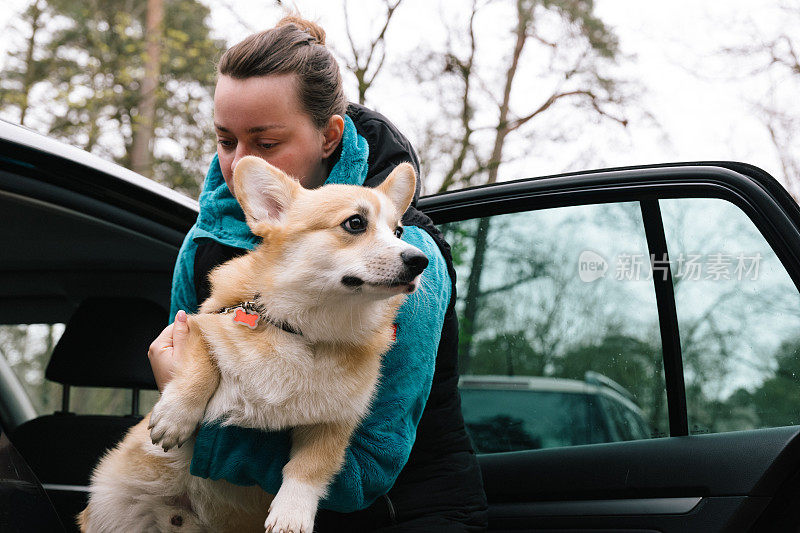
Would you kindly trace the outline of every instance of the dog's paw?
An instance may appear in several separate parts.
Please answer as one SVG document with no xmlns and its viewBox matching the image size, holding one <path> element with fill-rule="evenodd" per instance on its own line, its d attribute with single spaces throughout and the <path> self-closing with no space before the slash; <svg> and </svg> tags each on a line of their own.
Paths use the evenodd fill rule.
<svg viewBox="0 0 800 533">
<path fill-rule="evenodd" d="M 174 447 L 179 446 L 191 438 L 201 420 L 205 409 L 184 405 L 179 396 L 167 394 L 166 390 L 161 398 L 154 407 L 151 413 L 149 426 L 151 439 L 154 445 L 159 445 L 166 451 Z"/>
<path fill-rule="evenodd" d="M 265 523 L 266 533 L 313 533 L 314 514 L 300 513 L 300 512 L 279 513 L 275 511 L 271 511 Z"/>
<path fill-rule="evenodd" d="M 278 493 L 271 504 L 269 514 L 265 523 L 266 533 L 312 533 L 317 508 L 318 500 L 313 491 L 303 490 L 303 487 L 295 487 L 285 481 Z"/>
</svg>

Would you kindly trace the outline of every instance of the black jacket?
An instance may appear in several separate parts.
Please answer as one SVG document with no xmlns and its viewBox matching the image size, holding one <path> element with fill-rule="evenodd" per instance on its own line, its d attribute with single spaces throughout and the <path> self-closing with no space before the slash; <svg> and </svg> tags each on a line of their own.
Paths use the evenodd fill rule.
<svg viewBox="0 0 800 533">
<path fill-rule="evenodd" d="M 455 309 L 455 275 L 449 246 L 429 218 L 414 207 L 421 187 L 418 180 L 414 203 L 403 216 L 403 224 L 417 226 L 430 234 L 445 258 L 453 287 L 438 350 L 431 392 L 417 430 L 417 436 L 408 461 L 390 492 L 365 510 L 348 514 L 322 510 L 318 512 L 315 531 L 322 533 L 341 531 L 368 531 L 383 528 L 388 531 L 480 531 L 486 528 L 487 508 L 479 467 L 464 426 L 459 400 L 457 361 L 458 327 Z M 419 161 L 408 140 L 381 114 L 352 103 L 347 110 L 359 133 L 369 144 L 368 175 L 364 185 L 374 187 L 381 183 L 396 165 L 402 162 L 412 162 L 419 176 Z M 208 240 L 199 244 L 195 255 L 194 280 L 199 303 L 209 296 L 208 272 L 216 266 L 247 251 Z M 338 158 L 338 150 L 331 159 L 333 164 Z"/>
</svg>

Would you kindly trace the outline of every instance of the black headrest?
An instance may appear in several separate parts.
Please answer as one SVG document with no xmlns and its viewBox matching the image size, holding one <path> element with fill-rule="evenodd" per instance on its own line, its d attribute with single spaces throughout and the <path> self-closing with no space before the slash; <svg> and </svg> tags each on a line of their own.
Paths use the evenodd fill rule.
<svg viewBox="0 0 800 533">
<path fill-rule="evenodd" d="M 137 298 L 91 298 L 82 302 L 67 324 L 63 334 L 56 345 L 45 373 L 46 379 L 67 385 L 105 387 L 155 389 L 156 385 L 147 356 L 148 347 L 166 325 L 168 313 L 160 305 L 148 300 Z"/>
</svg>

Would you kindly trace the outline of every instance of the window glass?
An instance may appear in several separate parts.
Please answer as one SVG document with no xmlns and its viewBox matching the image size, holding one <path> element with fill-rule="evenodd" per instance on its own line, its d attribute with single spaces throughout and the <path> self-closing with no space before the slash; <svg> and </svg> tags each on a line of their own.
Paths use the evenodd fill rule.
<svg viewBox="0 0 800 533">
<path fill-rule="evenodd" d="M 4 357 L 27 394 L 38 415 L 50 414 L 61 410 L 63 385 L 45 379 L 45 371 L 53 349 L 64 330 L 64 324 L 18 324 L 14 325 L 0 325 L 0 356 Z M 89 387 L 70 387 L 70 413 L 85 414 L 125 415 L 131 414 L 132 400 L 132 391 L 128 389 Z M 140 397 L 140 413 L 147 413 L 158 399 L 158 393 L 153 391 L 142 391 Z"/>
<path fill-rule="evenodd" d="M 70 387 L 70 412 L 81 414 L 126 415 L 131 414 L 132 406 L 132 389 L 127 389 L 92 387 L 73 387 Z"/>
<path fill-rule="evenodd" d="M 649 432 L 641 412 L 636 405 L 626 401 L 620 401 L 619 399 L 611 397 L 604 397 L 600 402 L 606 412 L 611 420 L 611 425 L 616 432 L 615 439 L 623 441 L 640 439 L 649 437 Z"/>
<path fill-rule="evenodd" d="M 13 325 L 0 325 L 0 353 L 5 359 L 28 395 L 30 400 L 38 414 L 50 414 L 60 409 L 62 398 L 62 385 L 47 381 L 44 376 L 51 352 L 64 330 L 64 324 L 15 324 Z"/>
<path fill-rule="evenodd" d="M 638 202 L 558 208 L 496 216 L 445 224 L 442 228 L 452 247 L 457 276 L 460 333 L 459 358 L 464 418 L 477 450 L 486 452 L 592 443 L 667 435 L 668 427 L 659 324 L 648 251 Z M 631 400 L 623 406 L 632 410 L 637 429 L 617 430 L 611 414 L 599 398 L 605 391 L 618 388 Z M 627 423 L 623 414 L 618 424 Z"/>
<path fill-rule="evenodd" d="M 151 411 L 159 399 L 160 395 L 159 391 L 155 390 L 140 390 L 140 406 L 139 413 L 143 415 Z"/>
<path fill-rule="evenodd" d="M 778 258 L 752 221 L 735 205 L 720 199 L 669 199 L 660 201 L 672 271 L 683 358 L 690 433 L 719 432 L 800 424 L 800 294 Z"/>
<path fill-rule="evenodd" d="M 468 428 L 478 453 L 500 452 L 608 442 L 607 428 L 601 419 L 599 410 L 594 408 L 597 401 L 596 395 L 579 392 L 567 392 L 559 390 L 542 390 L 484 389 L 461 383 L 462 410 L 470 414 Z"/>
</svg>

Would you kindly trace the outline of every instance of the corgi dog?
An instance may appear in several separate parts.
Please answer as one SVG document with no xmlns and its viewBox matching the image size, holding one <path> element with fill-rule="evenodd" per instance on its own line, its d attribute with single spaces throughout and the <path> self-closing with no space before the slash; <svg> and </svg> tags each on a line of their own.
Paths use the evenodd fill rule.
<svg viewBox="0 0 800 533">
<path fill-rule="evenodd" d="M 188 316 L 189 336 L 181 364 L 150 414 L 130 430 L 121 443 L 102 458 L 92 475 L 88 507 L 77 517 L 84 532 L 134 532 L 253 531 L 311 533 L 318 504 L 341 465 L 352 433 L 368 411 L 379 377 L 381 356 L 391 346 L 395 314 L 405 297 L 414 291 L 429 260 L 420 250 L 402 241 L 400 220 L 415 195 L 416 178 L 411 164 L 400 164 L 378 188 L 331 184 L 311 191 L 260 158 L 247 156 L 234 167 L 234 191 L 252 232 L 264 240 L 253 251 L 220 265 L 210 273 L 211 293 L 196 315 Z M 291 452 L 278 493 L 273 496 L 256 487 L 243 487 L 189 475 L 195 432 L 200 423 L 212 421 L 252 428 L 291 431 Z"/>
</svg>

